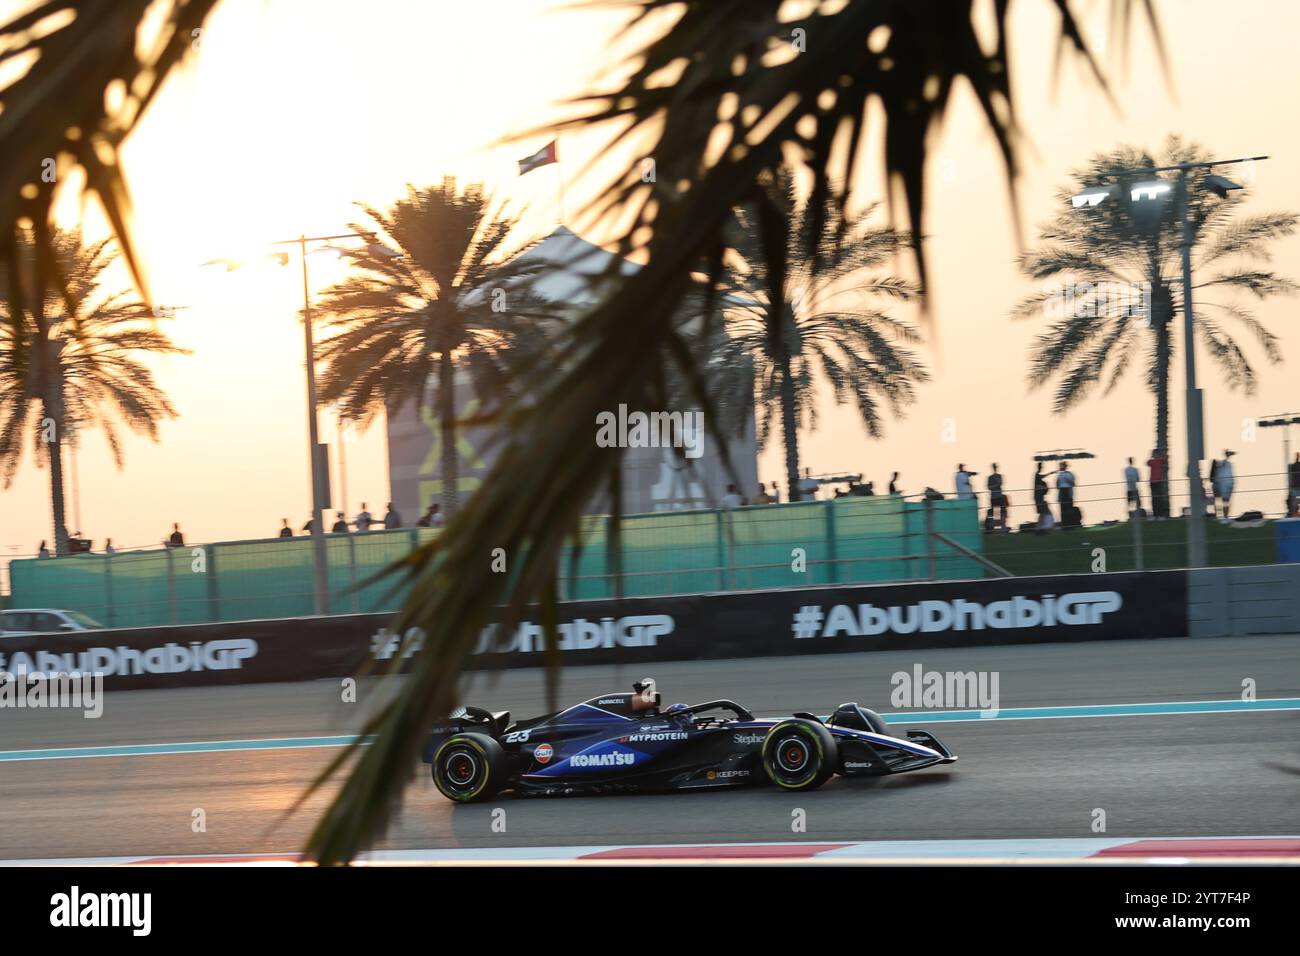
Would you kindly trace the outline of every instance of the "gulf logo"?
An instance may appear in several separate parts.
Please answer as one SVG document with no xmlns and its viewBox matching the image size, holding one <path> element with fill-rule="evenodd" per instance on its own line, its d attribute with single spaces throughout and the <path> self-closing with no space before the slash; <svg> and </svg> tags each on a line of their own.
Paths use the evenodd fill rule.
<svg viewBox="0 0 1300 956">
<path fill-rule="evenodd" d="M 537 762 L 542 764 L 546 764 L 552 759 L 554 752 L 553 747 L 549 744 L 544 743 L 537 746 L 534 751 L 534 757 Z"/>
</svg>

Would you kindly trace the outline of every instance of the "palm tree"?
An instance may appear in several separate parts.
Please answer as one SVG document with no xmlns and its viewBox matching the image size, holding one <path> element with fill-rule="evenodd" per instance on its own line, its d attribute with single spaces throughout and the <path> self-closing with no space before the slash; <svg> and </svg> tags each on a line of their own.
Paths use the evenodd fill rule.
<svg viewBox="0 0 1300 956">
<path fill-rule="evenodd" d="M 735 206 L 752 201 L 760 174 L 777 170 L 787 153 L 811 179 L 810 206 L 820 211 L 833 181 L 841 183 L 840 208 L 852 197 L 861 145 L 871 134 L 884 144 L 883 164 L 893 183 L 901 184 L 923 286 L 927 272 L 920 248 L 927 144 L 958 86 L 973 91 L 1013 184 L 1017 166 L 1010 3 L 981 7 L 941 0 L 814 2 L 792 13 L 784 0 L 639 0 L 630 33 L 651 36 L 617 87 L 578 100 L 572 126 L 619 128 L 612 145 L 645 138 L 656 175 L 645 177 L 641 165 L 610 185 L 590 211 L 612 213 L 626 228 L 622 252 L 642 254 L 645 267 L 620 284 L 568 332 L 542 400 L 502 410 L 509 436 L 483 486 L 437 542 L 404 562 L 415 587 L 395 627 L 423 626 L 425 638 L 404 687 L 366 725 L 377 738 L 362 751 L 347 749 L 324 772 L 353 768 L 310 841 L 309 851 L 322 862 L 348 859 L 383 830 L 428 725 L 455 705 L 461 666 L 494 607 L 506 604 L 506 624 L 537 596 L 553 611 L 555 556 L 597 483 L 617 473 L 590 436 L 594 414 L 639 398 L 671 362 L 702 396 L 705 387 L 677 321 L 695 271 L 720 272 L 726 220 Z M 156 43 L 137 44 L 137 32 L 154 0 L 48 0 L 0 27 L 7 54 L 34 50 L 41 54 L 24 78 L 6 88 L 0 135 L 0 263 L 19 223 L 30 219 L 41 233 L 63 176 L 25 193 L 44 156 L 85 166 L 125 250 L 130 248 L 120 169 L 111 153 L 129 133 L 218 0 L 163 0 Z M 1082 35 L 1073 0 L 1042 0 L 1058 14 L 1053 35 L 1036 39 L 1076 50 L 1108 93 L 1108 86 Z M 1153 1 L 1112 0 L 1112 25 L 1125 34 L 1133 10 L 1144 10 L 1164 57 Z M 483 548 L 500 548 L 517 557 L 510 575 L 496 574 L 482 558 Z M 37 35 L 27 30 L 67 6 L 77 16 Z M 777 232 L 762 242 L 769 263 L 784 255 Z M 104 95 L 110 86 L 130 90 L 125 104 Z M 46 269 L 45 282 L 58 289 L 59 276 Z"/>
<path fill-rule="evenodd" d="M 62 295 L 48 289 L 42 301 L 27 297 L 34 310 L 16 315 L 0 303 L 0 473 L 7 488 L 11 483 L 26 443 L 31 441 L 39 464 L 49 463 L 56 555 L 67 551 L 62 450 L 64 442 L 94 428 L 102 429 L 117 467 L 122 467 L 122 448 L 115 419 L 119 418 L 132 431 L 157 440 L 159 422 L 177 413 L 140 357 L 144 355 L 188 354 L 157 327 L 154 311 L 124 292 L 101 293 L 102 276 L 116 258 L 108 239 L 84 248 L 80 231 L 55 231 L 51 237 L 54 260 L 66 283 Z M 33 269 L 36 253 L 29 240 L 19 261 Z"/>
<path fill-rule="evenodd" d="M 919 336 L 909 325 L 868 304 L 878 296 L 910 302 L 919 294 L 914 284 L 893 276 L 875 277 L 868 274 L 904 247 L 907 238 L 890 227 L 868 228 L 875 206 L 841 220 L 832 207 L 823 210 L 818 237 L 808 233 L 817 226 L 807 204 L 799 201 L 792 176 L 785 169 L 759 199 L 786 239 L 780 284 L 774 284 L 768 273 L 758 229 L 759 212 L 751 207 L 738 207 L 730 241 L 734 254 L 724 277 L 727 333 L 711 363 L 710 375 L 720 366 L 723 374 L 716 379 L 737 389 L 730 407 L 758 404 L 758 443 L 765 445 L 778 421 L 784 441 L 789 500 L 795 500 L 799 477 L 798 429 L 816 427 L 815 386 L 819 375 L 829 382 L 837 405 L 854 400 L 867 433 L 876 438 L 882 434 L 881 399 L 896 414 L 915 399 L 914 384 L 928 380 L 928 374 L 912 352 L 896 342 L 919 342 Z"/>
<path fill-rule="evenodd" d="M 1101 384 L 1103 395 L 1112 392 L 1136 359 L 1145 366 L 1145 385 L 1155 394 L 1155 449 L 1168 453 L 1169 373 L 1179 343 L 1175 316 L 1182 314 L 1181 244 L 1182 228 L 1175 202 L 1130 204 L 1123 202 L 1103 203 L 1091 209 L 1072 209 L 1070 195 L 1109 179 L 1104 172 L 1207 160 L 1207 150 L 1174 136 L 1156 158 L 1128 145 L 1092 158 L 1085 169 L 1075 174 L 1076 184 L 1057 193 L 1063 211 L 1040 230 L 1040 246 L 1019 260 L 1024 274 L 1037 281 L 1060 280 L 1021 301 L 1014 314 L 1020 317 L 1049 316 L 1051 325 L 1037 336 L 1031 349 L 1030 386 L 1037 389 L 1056 379 L 1053 410 L 1061 414 L 1083 402 Z M 1234 322 L 1256 339 L 1268 363 L 1282 362 L 1278 340 L 1238 298 L 1246 291 L 1259 300 L 1296 291 L 1293 281 L 1259 264 L 1269 260 L 1268 243 L 1293 233 L 1299 220 L 1294 213 L 1239 214 L 1246 190 L 1234 191 L 1221 200 L 1199 186 L 1206 170 L 1189 175 L 1188 199 L 1193 232 L 1193 316 L 1199 343 L 1216 362 L 1228 386 L 1253 395 L 1257 382 L 1256 370 L 1224 322 Z"/>
<path fill-rule="evenodd" d="M 321 391 L 324 402 L 337 402 L 342 419 L 368 426 L 380 409 L 392 413 L 411 400 L 421 407 L 433 396 L 441 431 L 442 508 L 445 514 L 454 514 L 458 503 L 458 453 L 454 436 L 456 427 L 455 383 L 457 370 L 465 370 L 487 409 L 500 404 L 518 359 L 540 347 L 544 322 L 557 314 L 527 287 L 536 270 L 525 265 L 508 266 L 498 261 L 517 219 L 494 217 L 482 186 L 471 184 L 461 190 L 450 176 L 438 185 L 409 190 L 387 213 L 362 206 L 371 222 L 353 230 L 376 234 L 386 240 L 344 254 L 354 267 L 354 275 L 324 292 L 318 305 L 328 335 L 317 345 L 317 358 L 325 363 Z"/>
</svg>

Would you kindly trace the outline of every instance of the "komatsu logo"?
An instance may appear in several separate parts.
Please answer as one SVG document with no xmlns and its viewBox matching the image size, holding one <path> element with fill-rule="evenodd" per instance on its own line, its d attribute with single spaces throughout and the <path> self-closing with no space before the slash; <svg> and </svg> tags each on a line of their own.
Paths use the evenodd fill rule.
<svg viewBox="0 0 1300 956">
<path fill-rule="evenodd" d="M 582 754 L 573 756 L 570 760 L 570 765 L 574 767 L 604 767 L 633 765 L 636 755 L 628 752 L 615 751 L 610 753 L 600 754 Z"/>
</svg>

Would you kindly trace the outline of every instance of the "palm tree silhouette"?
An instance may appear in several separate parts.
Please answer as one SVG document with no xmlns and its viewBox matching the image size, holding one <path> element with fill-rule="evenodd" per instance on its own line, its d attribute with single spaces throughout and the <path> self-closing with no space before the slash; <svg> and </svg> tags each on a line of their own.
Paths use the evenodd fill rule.
<svg viewBox="0 0 1300 956">
<path fill-rule="evenodd" d="M 376 232 L 384 241 L 342 252 L 355 268 L 352 276 L 323 292 L 317 305 L 326 334 L 316 347 L 317 358 L 324 363 L 321 388 L 322 401 L 337 403 L 341 418 L 367 427 L 381 409 L 393 413 L 410 401 L 422 408 L 432 398 L 440 428 L 441 502 L 445 515 L 454 514 L 458 504 L 459 458 L 456 443 L 456 372 L 466 372 L 486 414 L 509 394 L 521 357 L 543 347 L 545 322 L 557 316 L 547 301 L 531 290 L 528 281 L 541 270 L 525 258 L 510 265 L 499 261 L 517 219 L 493 215 L 482 187 L 473 183 L 461 189 L 450 176 L 436 186 L 413 187 L 386 212 L 362 206 L 371 223 L 352 227 L 356 232 Z"/>
<path fill-rule="evenodd" d="M 9 487 L 29 439 L 39 463 L 49 465 L 56 555 L 67 552 L 62 448 L 67 440 L 95 427 L 102 431 L 118 468 L 123 462 L 117 422 L 156 441 L 159 421 L 177 415 L 141 355 L 189 354 L 156 326 L 159 315 L 126 292 L 102 293 L 102 276 L 117 257 L 108 240 L 83 248 L 80 231 L 56 231 L 50 236 L 53 259 L 66 284 L 63 295 L 48 289 L 38 306 L 35 296 L 25 297 L 32 310 L 14 314 L 11 304 L 0 302 L 0 475 Z M 25 270 L 34 269 L 36 252 L 29 239 L 19 256 Z"/>
<path fill-rule="evenodd" d="M 798 196 L 792 174 L 782 169 L 754 205 L 737 208 L 728 241 L 733 253 L 723 281 L 726 335 L 719 338 L 708 372 L 722 407 L 744 411 L 757 404 L 759 444 L 764 446 L 779 422 L 784 444 L 789 500 L 796 500 L 799 477 L 798 428 L 816 426 L 815 385 L 820 377 L 828 381 L 837 405 L 852 400 L 869 435 L 882 435 L 882 403 L 896 414 L 915 399 L 915 384 L 928 380 L 928 373 L 910 350 L 895 343 L 920 341 L 914 329 L 871 303 L 882 297 L 908 303 L 920 295 L 915 284 L 893 276 L 874 276 L 874 271 L 906 246 L 907 236 L 889 227 L 868 227 L 876 207 L 840 219 L 829 205 L 818 218 Z M 784 237 L 780 277 L 770 274 L 759 231 L 759 218 L 767 217 Z"/>
<path fill-rule="evenodd" d="M 1023 273 L 1039 282 L 1069 277 L 1074 285 L 1055 283 L 1022 300 L 1013 313 L 1022 318 L 1049 316 L 1052 324 L 1037 337 L 1031 349 L 1029 383 L 1035 389 L 1057 380 L 1052 407 L 1060 414 L 1076 406 L 1101 386 L 1103 395 L 1113 390 L 1136 360 L 1145 365 L 1145 384 L 1153 392 L 1156 406 L 1154 448 L 1168 453 L 1170 367 L 1179 343 L 1174 316 L 1182 314 L 1181 224 L 1175 202 L 1103 203 L 1092 209 L 1071 209 L 1070 196 L 1099 181 L 1105 171 L 1208 160 L 1206 149 L 1174 136 L 1155 159 L 1130 145 L 1094 156 L 1075 177 L 1076 184 L 1057 193 L 1063 211 L 1040 231 L 1040 246 L 1019 260 Z M 1194 322 L 1200 344 L 1216 362 L 1228 386 L 1254 393 L 1258 376 L 1249 358 L 1221 320 L 1230 320 L 1255 337 L 1267 361 L 1276 365 L 1283 360 L 1277 339 L 1238 298 L 1246 291 L 1259 300 L 1296 291 L 1295 282 L 1261 265 L 1269 259 L 1268 243 L 1294 232 L 1299 218 L 1290 212 L 1239 216 L 1244 190 L 1233 191 L 1221 200 L 1198 186 L 1206 171 L 1191 176 L 1188 197 L 1193 227 Z"/>
</svg>

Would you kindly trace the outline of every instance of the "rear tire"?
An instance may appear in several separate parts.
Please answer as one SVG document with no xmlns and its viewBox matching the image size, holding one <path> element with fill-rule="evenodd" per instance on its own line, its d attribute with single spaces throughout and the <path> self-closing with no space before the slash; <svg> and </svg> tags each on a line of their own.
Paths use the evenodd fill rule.
<svg viewBox="0 0 1300 956">
<path fill-rule="evenodd" d="M 437 750 L 431 763 L 432 778 L 438 790 L 450 800 L 457 802 L 470 802 L 489 799 L 499 793 L 508 781 L 508 758 L 500 744 L 492 737 L 476 733 L 461 733 L 448 738 Z"/>
<path fill-rule="evenodd" d="M 761 753 L 764 770 L 771 781 L 782 789 L 800 791 L 816 789 L 832 776 L 838 764 L 838 748 L 830 731 L 822 724 L 803 719 L 795 718 L 780 722 L 771 728 L 763 742 Z"/>
</svg>

